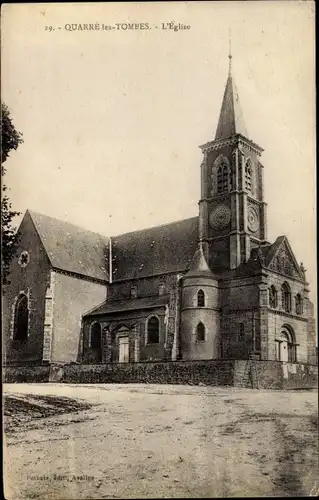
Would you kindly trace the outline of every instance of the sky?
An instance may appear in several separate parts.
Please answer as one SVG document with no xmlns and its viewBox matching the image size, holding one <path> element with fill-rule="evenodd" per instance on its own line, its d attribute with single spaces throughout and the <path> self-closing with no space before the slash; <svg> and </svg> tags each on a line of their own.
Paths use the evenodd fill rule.
<svg viewBox="0 0 319 500">
<path fill-rule="evenodd" d="M 298 262 L 303 261 L 312 290 L 311 297 L 316 301 L 315 136 L 315 45 L 314 2 L 300 1 L 235 2 L 204 2 L 29 4 L 10 4 L 2 6 L 2 98 L 9 107 L 16 128 L 23 133 L 24 143 L 8 158 L 6 179 L 14 209 L 23 212 L 29 208 L 107 235 L 114 235 L 197 215 L 200 192 L 200 166 L 202 154 L 198 146 L 214 138 L 228 70 L 229 30 L 231 30 L 233 72 L 249 137 L 265 149 L 261 160 L 264 165 L 265 197 L 268 204 L 268 240 L 273 241 L 281 234 L 287 235 Z M 73 30 L 71 25 L 98 24 L 99 30 Z M 173 21 L 191 27 L 183 30 L 162 29 Z M 125 29 L 128 23 L 148 23 L 151 29 Z M 102 30 L 102 24 L 117 27 L 113 30 Z"/>
</svg>

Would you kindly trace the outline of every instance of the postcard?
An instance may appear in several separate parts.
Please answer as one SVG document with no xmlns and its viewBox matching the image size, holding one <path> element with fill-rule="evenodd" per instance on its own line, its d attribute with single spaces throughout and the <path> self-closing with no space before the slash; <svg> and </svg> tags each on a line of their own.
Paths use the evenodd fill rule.
<svg viewBox="0 0 319 500">
<path fill-rule="evenodd" d="M 316 273 L 315 102 L 315 5 L 313 1 L 191 2 L 135 2 L 3 4 L 1 20 L 2 124 L 2 345 L 4 432 L 4 490 L 6 499 L 179 498 L 317 496 L 318 365 Z"/>
</svg>

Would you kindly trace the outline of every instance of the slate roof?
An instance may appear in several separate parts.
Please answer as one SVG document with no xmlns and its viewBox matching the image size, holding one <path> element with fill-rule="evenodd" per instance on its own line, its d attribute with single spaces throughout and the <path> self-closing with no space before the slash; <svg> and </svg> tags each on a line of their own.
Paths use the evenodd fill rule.
<svg viewBox="0 0 319 500">
<path fill-rule="evenodd" d="M 193 217 L 163 225 L 124 234 L 112 238 L 112 260 L 113 280 L 140 278 L 165 273 L 185 271 L 189 266 L 192 258 L 197 248 L 198 236 L 198 217 Z"/>
<path fill-rule="evenodd" d="M 235 134 L 240 134 L 248 138 L 246 127 L 244 121 L 238 93 L 234 80 L 230 72 L 229 74 L 224 93 L 220 114 L 215 137 L 215 140 L 227 138 Z"/>
<path fill-rule="evenodd" d="M 101 305 L 85 314 L 84 316 L 95 316 L 115 313 L 129 311 L 148 309 L 151 309 L 155 307 L 165 306 L 169 301 L 169 295 L 165 295 L 158 297 L 148 297 L 132 299 L 132 298 L 113 301 L 106 301 Z"/>
<path fill-rule="evenodd" d="M 156 275 L 189 271 L 189 275 L 200 272 L 213 276 L 198 244 L 198 216 L 163 225 L 140 230 L 112 237 L 112 269 L 113 281 L 128 279 L 136 279 Z M 108 255 L 110 238 L 63 221 L 29 210 L 28 211 L 53 268 L 104 281 L 108 281 Z M 137 299 L 113 303 L 108 302 L 100 307 L 106 307 L 105 312 L 111 312 L 115 308 L 130 309 L 131 306 L 138 309 L 142 307 L 153 307 L 155 298 L 147 299 Z M 286 236 L 279 236 L 273 244 L 269 243 L 260 247 L 266 267 L 270 264 L 278 249 L 286 239 L 288 245 Z M 227 275 L 232 274 L 236 275 L 247 274 L 248 268 L 252 271 L 258 268 L 260 264 L 250 259 L 247 263 L 243 263 L 234 271 L 228 270 Z M 160 298 L 158 303 L 165 302 L 166 298 Z"/>
<path fill-rule="evenodd" d="M 109 238 L 99 234 L 43 214 L 28 210 L 30 216 L 47 254 L 52 266 L 61 270 L 101 280 L 108 281 L 108 246 Z"/>
</svg>

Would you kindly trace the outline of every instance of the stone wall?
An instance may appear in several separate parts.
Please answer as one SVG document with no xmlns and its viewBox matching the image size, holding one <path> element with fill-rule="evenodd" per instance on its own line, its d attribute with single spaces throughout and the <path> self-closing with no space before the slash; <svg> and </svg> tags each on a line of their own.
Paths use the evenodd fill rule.
<svg viewBox="0 0 319 500">
<path fill-rule="evenodd" d="M 69 364 L 63 365 L 59 364 L 30 366 L 9 366 L 4 368 L 3 376 L 5 383 L 28 383 L 35 382 L 40 383 L 49 382 L 74 384 L 121 383 L 181 384 L 219 386 L 231 386 L 244 388 L 277 390 L 282 389 L 306 389 L 318 387 L 318 367 L 313 365 L 296 364 L 273 361 L 258 361 L 250 367 L 247 360 L 204 360 L 202 361 L 149 362 L 134 363 L 85 365 L 77 364 Z"/>
<path fill-rule="evenodd" d="M 283 365 L 283 389 L 299 389 L 314 388 L 318 388 L 318 366 L 308 365 L 299 363 L 293 364 L 286 363 L 288 364 Z"/>
<path fill-rule="evenodd" d="M 277 361 L 258 361 L 250 365 L 247 360 L 204 360 L 202 361 L 151 362 L 140 363 L 97 365 L 65 365 L 61 381 L 69 383 L 149 383 L 172 384 L 202 384 L 216 386 L 230 386 L 260 389 L 301 389 L 318 387 L 318 367 L 309 365 L 275 362 Z"/>
<path fill-rule="evenodd" d="M 282 363 L 278 361 L 258 361 L 254 362 L 246 360 L 236 360 L 234 363 L 234 386 L 261 389 L 295 389 L 318 388 L 318 367 L 313 365 L 309 365 L 298 363 Z"/>
<path fill-rule="evenodd" d="M 50 376 L 50 365 L 25 365 L 23 366 L 9 366 L 3 367 L 3 381 L 6 383 L 42 383 L 49 382 Z"/>
<path fill-rule="evenodd" d="M 265 388 L 272 389 L 283 389 L 282 363 L 271 361 L 257 361 L 255 362 L 247 360 L 234 360 L 235 367 L 234 372 L 234 386 L 238 387 L 255 388 L 261 389 Z"/>
<path fill-rule="evenodd" d="M 153 362 L 112 364 L 104 365 L 68 365 L 64 367 L 64 373 L 62 381 L 68 383 L 141 383 L 174 384 L 192 384 L 196 385 L 201 384 L 217 386 L 233 385 L 233 363 L 230 361 L 195 361 L 191 362 L 183 361 L 177 361 L 175 362 Z"/>
</svg>

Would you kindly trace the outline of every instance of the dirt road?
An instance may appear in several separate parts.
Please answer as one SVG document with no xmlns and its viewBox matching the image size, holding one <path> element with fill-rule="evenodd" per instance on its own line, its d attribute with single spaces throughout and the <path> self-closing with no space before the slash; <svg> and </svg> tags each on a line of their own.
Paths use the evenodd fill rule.
<svg viewBox="0 0 319 500">
<path fill-rule="evenodd" d="M 71 385 L 49 384 L 8 384 L 4 388 L 6 396 L 5 407 L 6 444 L 5 449 L 6 499 L 60 499 L 220 497 L 316 496 L 319 492 L 319 483 L 316 478 L 318 467 L 318 447 L 317 392 L 310 391 L 281 392 L 209 387 L 145 385 Z"/>
</svg>

